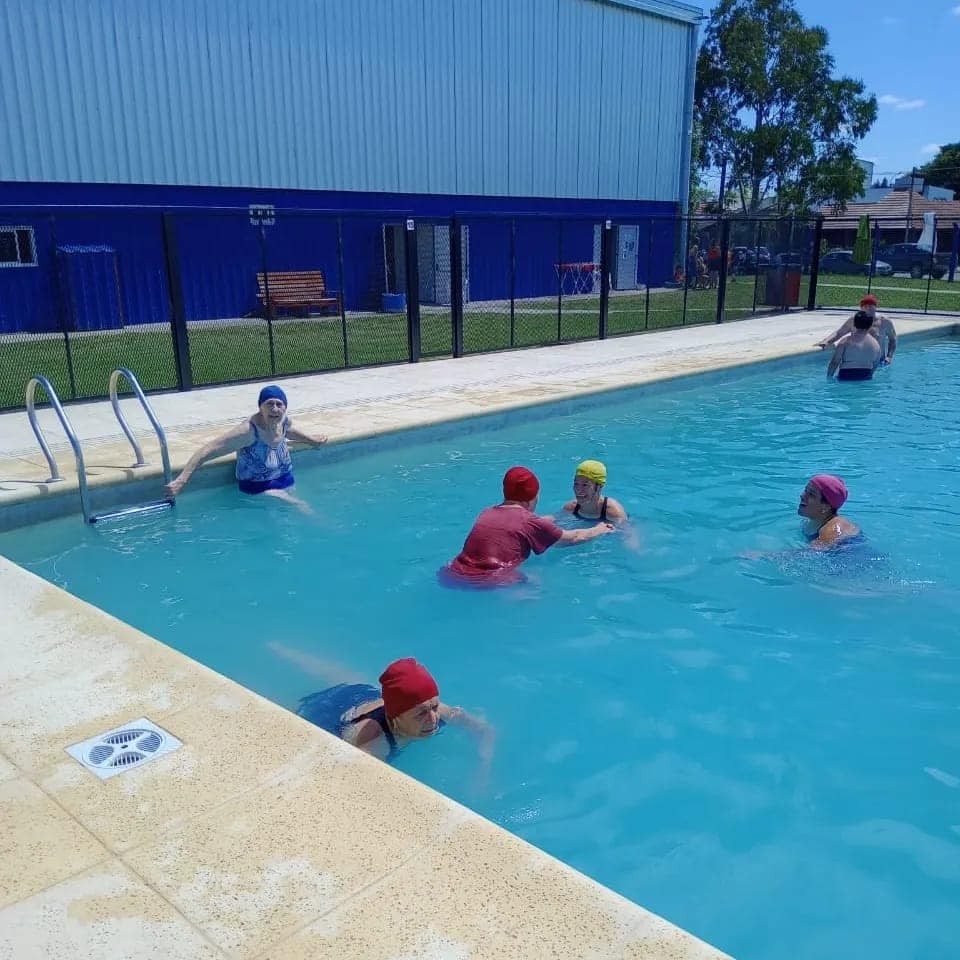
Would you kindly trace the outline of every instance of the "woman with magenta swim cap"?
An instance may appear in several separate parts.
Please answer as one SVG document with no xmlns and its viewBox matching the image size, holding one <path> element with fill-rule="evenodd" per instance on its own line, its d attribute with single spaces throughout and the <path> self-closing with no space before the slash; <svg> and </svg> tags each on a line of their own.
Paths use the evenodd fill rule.
<svg viewBox="0 0 960 960">
<path fill-rule="evenodd" d="M 805 519 L 805 532 L 811 548 L 818 550 L 830 549 L 861 534 L 859 527 L 844 517 L 839 516 L 839 510 L 848 498 L 847 488 L 842 478 L 827 474 L 818 474 L 810 479 L 801 495 L 797 513 Z"/>
<path fill-rule="evenodd" d="M 440 702 L 438 685 L 428 670 L 413 658 L 400 658 L 389 665 L 379 677 L 380 690 L 368 684 L 343 683 L 303 698 L 297 710 L 299 715 L 366 752 L 388 761 L 394 758 L 404 746 L 413 741 L 432 737 L 447 723 L 462 725 L 479 737 L 481 755 L 487 764 L 492 757 L 493 729 L 485 720 Z"/>
<path fill-rule="evenodd" d="M 287 396 L 277 384 L 263 387 L 258 396 L 258 411 L 241 424 L 207 443 L 193 454 L 178 477 L 166 486 L 167 497 L 174 499 L 189 481 L 195 470 L 205 461 L 237 451 L 236 476 L 240 491 L 247 494 L 267 494 L 291 503 L 302 509 L 309 510 L 308 506 L 293 494 L 294 478 L 288 440 L 303 442 L 314 446 L 326 443 L 328 438 L 323 435 L 316 437 L 295 428 L 287 414 Z"/>
</svg>

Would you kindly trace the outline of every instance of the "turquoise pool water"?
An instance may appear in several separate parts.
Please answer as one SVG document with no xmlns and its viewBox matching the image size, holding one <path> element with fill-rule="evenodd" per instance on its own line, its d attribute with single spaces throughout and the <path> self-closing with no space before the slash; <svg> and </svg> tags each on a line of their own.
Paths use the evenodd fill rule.
<svg viewBox="0 0 960 960">
<path fill-rule="evenodd" d="M 297 488 L 318 510 L 310 520 L 264 499 L 241 498 L 231 489 L 187 493 L 173 515 L 86 530 L 75 517 L 0 537 L 0 550 L 31 569 L 286 706 L 350 672 L 372 680 L 391 658 L 413 654 L 432 667 L 446 701 L 483 712 L 499 731 L 494 765 L 484 783 L 470 736 L 452 729 L 403 753 L 398 766 L 624 894 L 744 960 L 943 960 L 960 954 L 960 517 L 955 496 L 960 472 L 960 341 L 940 339 L 902 348 L 893 367 L 868 384 L 826 383 L 820 356 L 807 363 L 687 383 L 582 409 L 331 460 L 301 458 Z M 638 552 L 613 537 L 530 560 L 531 584 L 498 592 L 457 592 L 437 586 L 436 569 L 457 552 L 476 512 L 496 499 L 502 470 L 518 461 L 535 467 L 543 482 L 541 513 L 568 499 L 573 466 L 587 456 L 607 461 L 610 491 L 634 514 L 643 541 Z M 800 547 L 797 500 L 808 476 L 827 469 L 842 474 L 852 491 L 846 512 L 863 526 L 871 546 L 844 559 L 798 554 L 748 561 L 741 552 Z"/>
</svg>

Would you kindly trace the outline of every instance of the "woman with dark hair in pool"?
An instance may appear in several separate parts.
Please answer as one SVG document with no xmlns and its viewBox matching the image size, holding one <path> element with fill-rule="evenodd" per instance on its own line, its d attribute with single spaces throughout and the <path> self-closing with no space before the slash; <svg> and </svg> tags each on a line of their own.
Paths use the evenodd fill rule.
<svg viewBox="0 0 960 960">
<path fill-rule="evenodd" d="M 270 385 L 261 390 L 258 399 L 258 412 L 239 425 L 207 443 L 193 454 L 180 474 L 164 488 L 169 498 L 173 499 L 182 491 L 196 469 L 207 460 L 237 451 L 236 476 L 240 491 L 249 494 L 267 494 L 291 503 L 302 509 L 309 509 L 305 503 L 293 494 L 294 478 L 287 440 L 316 445 L 327 443 L 326 435 L 315 437 L 295 428 L 287 414 L 287 398 L 280 386 Z"/>
<path fill-rule="evenodd" d="M 298 715 L 335 734 L 358 748 L 383 760 L 393 759 L 402 748 L 412 741 L 432 737 L 447 723 L 459 724 L 480 737 L 481 756 L 487 764 L 492 757 L 493 729 L 482 719 L 440 701 L 437 683 L 427 669 L 413 658 L 402 658 L 391 663 L 379 677 L 380 689 L 361 683 L 343 683 L 303 698 L 297 709 Z"/>
</svg>

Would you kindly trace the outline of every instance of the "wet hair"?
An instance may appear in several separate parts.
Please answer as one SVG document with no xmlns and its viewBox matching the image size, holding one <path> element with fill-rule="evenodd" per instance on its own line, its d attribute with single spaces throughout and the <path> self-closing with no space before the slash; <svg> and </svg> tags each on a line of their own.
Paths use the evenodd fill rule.
<svg viewBox="0 0 960 960">
<path fill-rule="evenodd" d="M 873 326 L 873 321 L 869 314 L 865 311 L 859 310 L 855 315 L 853 320 L 855 329 L 863 331 L 868 330 Z"/>
</svg>

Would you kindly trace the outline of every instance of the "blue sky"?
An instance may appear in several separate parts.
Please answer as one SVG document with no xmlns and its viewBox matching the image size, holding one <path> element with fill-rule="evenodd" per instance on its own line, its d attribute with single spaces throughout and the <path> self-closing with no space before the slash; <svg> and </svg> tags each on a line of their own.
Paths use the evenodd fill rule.
<svg viewBox="0 0 960 960">
<path fill-rule="evenodd" d="M 877 121 L 858 149 L 858 156 L 875 162 L 875 177 L 890 176 L 931 159 L 938 144 L 960 141 L 960 0 L 795 0 L 795 5 L 807 24 L 826 28 L 837 73 L 860 78 L 879 101 Z M 707 12 L 714 3 L 701 0 L 701 4 Z"/>
</svg>

